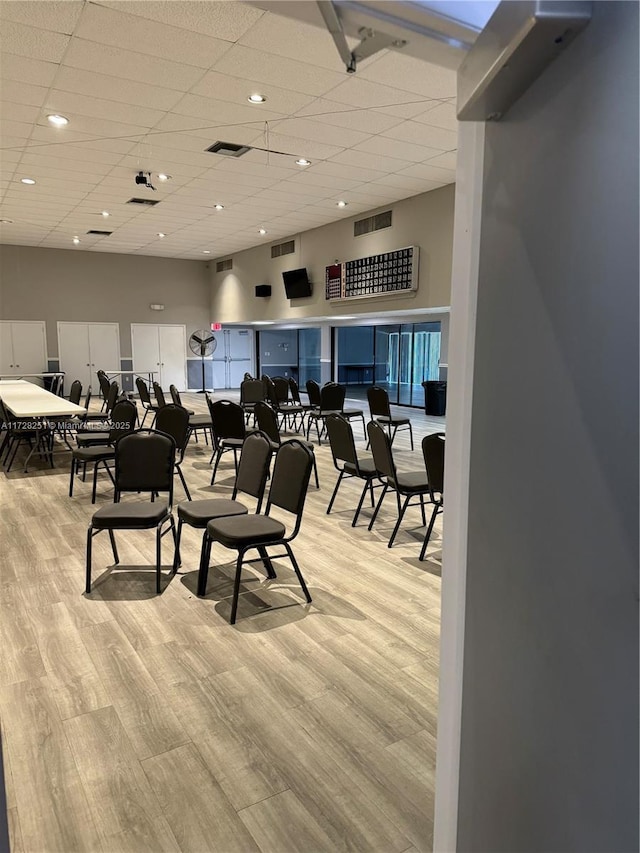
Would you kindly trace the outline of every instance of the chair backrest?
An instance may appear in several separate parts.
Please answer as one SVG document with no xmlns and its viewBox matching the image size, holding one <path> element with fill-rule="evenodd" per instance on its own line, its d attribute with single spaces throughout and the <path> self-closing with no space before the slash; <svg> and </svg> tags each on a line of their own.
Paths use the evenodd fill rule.
<svg viewBox="0 0 640 853">
<path fill-rule="evenodd" d="M 249 372 L 245 372 L 244 375 L 243 380 L 245 381 L 249 381 L 254 379 L 254 377 Z"/>
<path fill-rule="evenodd" d="M 107 413 L 111 414 L 118 399 L 119 391 L 119 387 L 118 383 L 114 381 L 110 383 L 109 390 L 107 396 L 107 400 L 106 409 Z"/>
<path fill-rule="evenodd" d="M 84 403 L 84 408 L 88 411 L 89 407 L 92 397 L 92 388 L 90 384 L 87 389 L 87 390 Z"/>
<path fill-rule="evenodd" d="M 240 386 L 240 400 L 241 404 L 252 404 L 265 399 L 265 386 L 262 380 L 250 379 L 244 379 Z"/>
<path fill-rule="evenodd" d="M 243 409 L 239 404 L 229 400 L 222 400 L 212 401 L 207 394 L 207 401 L 211 417 L 213 433 L 218 441 L 222 439 L 229 438 L 244 439 L 246 435 L 246 429 Z"/>
<path fill-rule="evenodd" d="M 274 409 L 264 401 L 260 401 L 255 404 L 255 412 L 258 428 L 268 436 L 271 441 L 277 444 L 281 444 L 281 439 L 278 424 L 278 416 Z"/>
<path fill-rule="evenodd" d="M 63 392 L 64 378 L 62 375 L 59 374 L 53 377 L 50 388 L 50 392 L 58 396 L 61 396 Z"/>
<path fill-rule="evenodd" d="M 175 385 L 171 384 L 169 389 L 172 400 L 175 405 L 181 406 L 182 404 L 180 394 Z"/>
<path fill-rule="evenodd" d="M 379 473 L 391 479 L 395 482 L 397 478 L 395 463 L 393 457 L 390 440 L 388 434 L 380 424 L 373 420 L 367 424 L 367 431 L 375 466 Z"/>
<path fill-rule="evenodd" d="M 74 380 L 71 385 L 69 393 L 69 402 L 79 405 L 82 393 L 82 383 L 78 380 Z"/>
<path fill-rule="evenodd" d="M 232 497 L 235 500 L 239 492 L 251 495 L 259 501 L 255 512 L 260 512 L 268 475 L 272 452 L 269 437 L 262 432 L 258 431 L 247 436 L 242 448 L 237 475 Z"/>
<path fill-rule="evenodd" d="M 264 399 L 268 400 L 273 407 L 278 408 L 279 403 L 275 385 L 271 377 L 263 374 L 262 380 L 265 392 Z"/>
<path fill-rule="evenodd" d="M 288 380 L 290 395 L 294 403 L 301 405 L 301 400 L 299 391 L 299 387 L 297 382 L 292 376 Z"/>
<path fill-rule="evenodd" d="M 337 462 L 346 462 L 355 466 L 357 472 L 359 473 L 359 466 L 353 431 L 350 422 L 340 414 L 330 414 L 326 419 L 326 424 L 334 465 L 339 471 L 343 468 Z"/>
<path fill-rule="evenodd" d="M 168 492 L 170 506 L 173 500 L 173 477 L 176 447 L 172 436 L 149 430 L 138 430 L 120 438 L 116 444 L 115 453 L 115 500 L 119 502 L 120 492 Z"/>
<path fill-rule="evenodd" d="M 443 495 L 444 479 L 445 437 L 445 433 L 439 432 L 424 437 L 422 441 L 422 448 L 430 494 L 432 501 L 436 500 L 435 493 Z"/>
<path fill-rule="evenodd" d="M 151 399 L 149 391 L 147 384 L 142 377 L 136 377 L 136 385 L 140 399 L 144 406 L 148 408 L 151 404 Z"/>
<path fill-rule="evenodd" d="M 100 388 L 100 392 L 103 398 L 106 399 L 108 398 L 110 387 L 110 383 L 108 378 L 106 374 L 103 370 L 98 370 L 96 373 L 99 383 Z"/>
<path fill-rule="evenodd" d="M 310 477 L 313 466 L 313 453 L 300 441 L 295 438 L 282 444 L 277 451 L 266 510 L 268 516 L 272 506 L 276 506 L 297 516 L 294 529 L 288 538 L 293 538 L 299 530 Z"/>
<path fill-rule="evenodd" d="M 306 383 L 306 388 L 309 399 L 310 405 L 314 407 L 319 408 L 321 403 L 320 394 L 320 387 L 318 383 L 313 379 L 309 379 Z"/>
<path fill-rule="evenodd" d="M 184 407 L 174 404 L 168 404 L 159 409 L 156 418 L 154 426 L 155 430 L 169 435 L 174 439 L 176 446 L 176 450 L 179 455 L 179 461 L 181 462 L 187 445 L 190 433 L 189 420 L 189 413 Z"/>
<path fill-rule="evenodd" d="M 289 382 L 287 378 L 279 376 L 271 378 L 275 390 L 276 398 L 279 403 L 286 403 L 289 398 Z"/>
<path fill-rule="evenodd" d="M 346 387 L 335 383 L 328 383 L 320 389 L 320 412 L 331 411 L 342 411 L 346 394 Z"/>
<path fill-rule="evenodd" d="M 370 413 L 372 419 L 379 416 L 390 417 L 391 415 L 388 392 L 383 388 L 379 386 L 373 386 L 367 389 L 367 397 Z"/>
<path fill-rule="evenodd" d="M 155 396 L 158 407 L 161 408 L 167 405 L 163 390 L 159 383 L 155 380 L 153 383 L 154 396 Z"/>
<path fill-rule="evenodd" d="M 111 419 L 112 425 L 109 431 L 109 436 L 108 443 L 113 444 L 121 437 L 133 431 L 135 427 L 137 416 L 137 411 L 136 406 L 131 400 L 123 400 L 116 403 L 111 412 Z"/>
</svg>

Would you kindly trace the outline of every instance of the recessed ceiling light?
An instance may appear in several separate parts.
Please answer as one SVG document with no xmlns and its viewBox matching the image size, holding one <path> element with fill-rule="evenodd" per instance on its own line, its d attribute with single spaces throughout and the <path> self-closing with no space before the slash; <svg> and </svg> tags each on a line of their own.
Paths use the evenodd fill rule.
<svg viewBox="0 0 640 853">
<path fill-rule="evenodd" d="M 214 205 L 215 209 L 219 211 L 224 209 L 224 205 L 218 203 Z"/>
<path fill-rule="evenodd" d="M 61 115 L 57 114 L 52 114 L 47 116 L 49 123 L 57 127 L 62 127 L 68 124 L 69 120 L 65 117 Z"/>
<path fill-rule="evenodd" d="M 158 175 L 158 179 L 163 182 L 171 179 L 171 176 L 168 175 L 164 173 L 159 173 Z"/>
<path fill-rule="evenodd" d="M 276 322 L 274 321 L 254 321 L 249 324 L 255 325 L 272 325 Z"/>
<path fill-rule="evenodd" d="M 209 250 L 203 250 L 202 254 L 211 254 L 211 251 Z"/>
<path fill-rule="evenodd" d="M 264 236 L 264 235 L 268 234 L 267 233 L 266 229 L 262 228 L 261 227 L 258 231 L 259 234 Z"/>
<path fill-rule="evenodd" d="M 74 236 L 73 239 L 73 243 L 77 245 L 78 244 L 81 242 L 78 236 Z"/>
<path fill-rule="evenodd" d="M 102 216 L 105 217 L 105 218 L 110 216 L 110 214 L 108 211 L 104 210 L 101 213 Z"/>
<path fill-rule="evenodd" d="M 343 200 L 340 200 L 337 202 L 337 206 L 341 208 L 342 208 L 346 207 L 348 203 L 347 202 Z"/>
<path fill-rule="evenodd" d="M 254 93 L 248 97 L 248 101 L 255 104 L 262 103 L 266 102 L 266 97 L 258 93 Z"/>
<path fill-rule="evenodd" d="M 311 165 L 311 161 L 310 161 L 305 158 L 300 158 L 295 161 L 297 165 L 302 166 L 306 166 Z"/>
<path fill-rule="evenodd" d="M 32 185 L 36 184 L 36 180 L 29 178 L 22 178 L 21 181 L 23 184 Z"/>
<path fill-rule="evenodd" d="M 163 238 L 167 235 L 166 234 L 162 232 L 158 232 L 157 235 L 159 238 Z"/>
</svg>

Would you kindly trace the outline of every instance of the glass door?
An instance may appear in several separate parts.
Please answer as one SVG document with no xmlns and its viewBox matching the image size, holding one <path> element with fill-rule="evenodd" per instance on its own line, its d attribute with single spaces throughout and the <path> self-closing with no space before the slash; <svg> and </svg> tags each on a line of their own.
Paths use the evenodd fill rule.
<svg viewBox="0 0 640 853">
<path fill-rule="evenodd" d="M 387 326 L 375 326 L 374 357 L 374 380 L 375 384 L 387 390 L 391 403 L 399 403 L 399 379 L 401 371 L 400 356 L 400 326 L 396 324 Z"/>
</svg>

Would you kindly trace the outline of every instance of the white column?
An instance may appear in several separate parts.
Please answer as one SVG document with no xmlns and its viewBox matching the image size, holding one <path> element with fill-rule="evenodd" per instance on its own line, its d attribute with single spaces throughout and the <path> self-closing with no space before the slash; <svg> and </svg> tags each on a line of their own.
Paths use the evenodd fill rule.
<svg viewBox="0 0 640 853">
<path fill-rule="evenodd" d="M 321 373 L 321 385 L 333 379 L 331 360 L 331 328 L 330 324 L 321 324 L 320 328 L 321 340 L 320 351 Z"/>
</svg>

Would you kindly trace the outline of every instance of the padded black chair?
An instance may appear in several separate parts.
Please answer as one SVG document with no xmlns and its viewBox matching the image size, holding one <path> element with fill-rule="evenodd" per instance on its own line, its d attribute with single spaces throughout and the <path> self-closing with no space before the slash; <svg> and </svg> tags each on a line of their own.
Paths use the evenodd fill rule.
<svg viewBox="0 0 640 853">
<path fill-rule="evenodd" d="M 75 432 L 83 427 L 85 422 L 86 416 L 88 414 L 92 396 L 92 388 L 90 384 L 87 389 L 83 406 L 85 410 L 85 413 L 73 417 L 67 420 L 67 427 Z"/>
<path fill-rule="evenodd" d="M 414 447 L 411 420 L 407 417 L 394 417 L 391 412 L 388 393 L 384 388 L 377 386 L 372 386 L 367 391 L 367 396 L 370 412 L 371 419 L 377 422 L 387 430 L 390 439 L 390 443 L 393 444 L 397 431 L 408 428 L 410 432 L 411 451 Z"/>
<path fill-rule="evenodd" d="M 113 424 L 107 435 L 107 443 L 74 448 L 72 452 L 69 492 L 69 496 L 73 497 L 74 478 L 82 463 L 85 472 L 87 464 L 93 464 L 94 468 L 93 473 L 92 504 L 96 501 L 97 476 L 99 467 L 103 465 L 111 480 L 115 484 L 113 476 L 107 463 L 115 458 L 115 444 L 118 439 L 134 430 L 137 416 L 137 410 L 135 405 L 132 401 L 124 400 L 115 404 L 112 414 Z"/>
<path fill-rule="evenodd" d="M 288 556 L 308 604 L 312 600 L 290 544 L 299 533 L 313 461 L 312 455 L 306 446 L 296 439 L 283 443 L 277 453 L 265 514 L 232 516 L 210 521 L 207 526 L 203 565 L 209 567 L 211 544 L 216 541 L 227 548 L 237 550 L 236 570 L 234 584 L 230 623 L 235 624 L 236 620 L 242 568 L 247 551 L 257 549 L 269 578 L 277 577 L 271 561 L 276 557 Z M 271 511 L 274 506 L 295 516 L 295 523 L 288 534 L 286 525 L 271 516 Z M 276 546 L 283 546 L 286 552 L 277 555 L 269 554 L 269 549 Z"/>
<path fill-rule="evenodd" d="M 257 420 L 258 428 L 267 435 L 271 442 L 273 454 L 277 452 L 283 443 L 279 427 L 277 414 L 272 407 L 265 402 L 260 402 L 256 404 L 255 411 Z M 313 466 L 316 488 L 320 488 L 314 447 L 312 442 L 300 441 L 313 455 Z M 293 439 L 287 439 L 285 441 L 295 440 Z"/>
<path fill-rule="evenodd" d="M 309 410 L 319 409 L 321 404 L 320 393 L 321 389 L 319 383 L 312 379 L 308 379 L 305 386 L 309 400 Z"/>
<path fill-rule="evenodd" d="M 332 413 L 342 414 L 346 391 L 345 387 L 335 383 L 326 383 L 319 391 L 319 408 L 310 410 L 308 414 L 307 428 L 307 432 L 306 436 L 308 441 L 312 423 L 315 423 L 318 441 L 321 445 L 321 437 L 325 430 L 325 421 L 327 416 Z M 322 430 L 318 427 L 321 422 Z"/>
<path fill-rule="evenodd" d="M 194 436 L 197 443 L 198 440 L 198 432 L 202 431 L 205 439 L 205 443 L 208 444 L 208 437 L 212 429 L 211 418 L 209 414 L 195 414 L 193 410 L 187 409 L 189 416 L 190 435 Z M 170 389 L 171 396 L 174 404 L 184 407 L 181 400 L 181 396 L 175 385 L 171 384 Z"/>
<path fill-rule="evenodd" d="M 443 511 L 443 503 L 445 444 L 445 433 L 439 432 L 424 437 L 422 441 L 422 448 L 429 488 L 429 495 L 433 508 L 432 513 L 420 553 L 419 559 L 423 560 L 425 556 L 427 547 L 433 528 L 438 513 Z"/>
<path fill-rule="evenodd" d="M 211 481 L 213 485 L 221 457 L 226 451 L 232 451 L 234 458 L 234 465 L 237 476 L 238 462 L 238 452 L 242 447 L 247 434 L 247 430 L 244 417 L 244 411 L 240 405 L 230 400 L 223 400 L 213 401 L 207 394 L 207 401 L 211 417 L 214 440 L 214 450 L 209 463 L 214 463 Z"/>
<path fill-rule="evenodd" d="M 157 414 L 154 429 L 171 436 L 176 444 L 176 451 L 175 472 L 178 474 L 188 500 L 192 499 L 181 468 L 190 434 L 189 417 L 188 411 L 180 405 L 168 404 L 161 408 Z"/>
<path fill-rule="evenodd" d="M 289 426 L 296 431 L 300 428 L 304 433 L 304 418 L 306 411 L 302 404 L 293 400 L 290 396 L 290 385 L 288 377 L 277 376 L 272 378 L 269 391 L 270 395 L 269 399 L 273 408 L 283 417 L 285 428 Z M 300 420 L 300 427 L 298 428 L 298 417 Z"/>
<path fill-rule="evenodd" d="M 107 401 L 111 384 L 106 374 L 103 370 L 99 369 L 96 373 L 98 379 L 100 391 L 103 400 L 101 408 L 102 413 L 107 410 Z"/>
<path fill-rule="evenodd" d="M 118 400 L 119 392 L 119 385 L 116 381 L 110 383 L 106 398 L 103 399 L 103 404 L 102 409 L 98 412 L 87 411 L 84 421 L 85 425 L 89 423 L 102 423 L 107 424 L 110 418 L 113 408 Z"/>
<path fill-rule="evenodd" d="M 115 486 L 114 503 L 100 508 L 93 516 L 88 529 L 86 557 L 86 594 L 91 592 L 92 538 L 104 529 L 109 533 L 115 564 L 120 563 L 114 534 L 114 530 L 156 530 L 156 593 L 161 593 L 161 539 L 170 530 L 177 548 L 175 523 L 172 512 L 173 496 L 173 473 L 175 461 L 175 443 L 171 437 L 163 433 L 141 430 L 119 438 L 115 448 Z M 149 492 L 152 498 L 148 501 L 139 500 L 120 502 L 121 495 L 127 492 Z M 155 496 L 163 492 L 168 492 L 168 501 L 155 501 Z M 179 560 L 175 558 L 170 577 L 174 576 Z"/>
<path fill-rule="evenodd" d="M 368 455 L 359 457 L 356 450 L 352 427 L 348 420 L 339 414 L 329 414 L 326 419 L 326 426 L 333 459 L 334 466 L 338 472 L 338 477 L 329 503 L 326 512 L 330 513 L 343 478 L 357 478 L 364 481 L 364 485 L 352 522 L 351 526 L 355 528 L 367 491 L 371 494 L 371 504 L 374 508 L 374 488 L 382 485 L 379 481 L 379 476 L 372 457 Z M 378 481 L 378 485 L 374 486 L 374 481 Z"/>
<path fill-rule="evenodd" d="M 136 377 L 136 386 L 140 400 L 144 410 L 144 413 L 140 427 L 143 428 L 148 414 L 152 412 L 152 425 L 159 407 L 152 402 L 147 384 L 142 377 Z"/>
<path fill-rule="evenodd" d="M 255 379 L 254 378 L 251 373 L 247 372 L 245 372 L 243 378 L 244 381 L 251 380 Z"/>
<path fill-rule="evenodd" d="M 183 404 L 181 398 L 180 393 L 177 388 L 174 384 L 170 384 L 169 389 L 173 404 L 186 408 Z M 188 414 L 191 416 L 195 414 L 194 410 L 187 409 Z"/>
<path fill-rule="evenodd" d="M 254 408 L 256 403 L 265 399 L 265 385 L 262 380 L 249 378 L 245 378 L 240 385 L 240 404 L 245 414 L 245 418 L 248 424 L 249 418 L 253 416 L 253 421 L 255 426 L 255 417 Z"/>
<path fill-rule="evenodd" d="M 387 492 L 392 491 L 396 493 L 398 512 L 398 518 L 387 546 L 391 548 L 406 510 L 412 499 L 418 498 L 421 509 L 423 525 L 426 525 L 424 499 L 429 493 L 429 487 L 425 470 L 406 472 L 398 472 L 393 457 L 390 438 L 382 426 L 376 421 L 370 421 L 367 428 L 373 458 L 383 484 L 383 489 L 367 529 L 371 530 Z M 404 503 L 400 500 L 404 496 Z"/>
<path fill-rule="evenodd" d="M 69 442 L 69 438 L 71 433 L 74 428 L 74 425 L 67 416 L 67 418 L 56 419 L 50 423 L 53 429 L 62 439 L 70 451 L 72 448 Z M 78 380 L 74 380 L 71 385 L 68 398 L 71 403 L 79 405 L 82 393 L 82 383 Z"/>
<path fill-rule="evenodd" d="M 158 410 L 164 407 L 167 403 L 163 390 L 160 384 L 156 380 L 153 383 L 153 389 L 157 407 Z"/>
<path fill-rule="evenodd" d="M 231 499 L 215 498 L 180 503 L 177 508 L 178 521 L 177 554 L 179 553 L 183 524 L 203 530 L 197 590 L 199 596 L 205 595 L 208 571 L 208 564 L 204 564 L 204 557 L 207 525 L 210 520 L 235 515 L 244 515 L 248 513 L 248 507 L 237 499 L 238 493 L 247 494 L 256 500 L 256 512 L 260 513 L 269 470 L 271 455 L 271 447 L 268 437 L 259 431 L 248 436 L 243 446 L 239 463 L 238 472 Z"/>
</svg>

